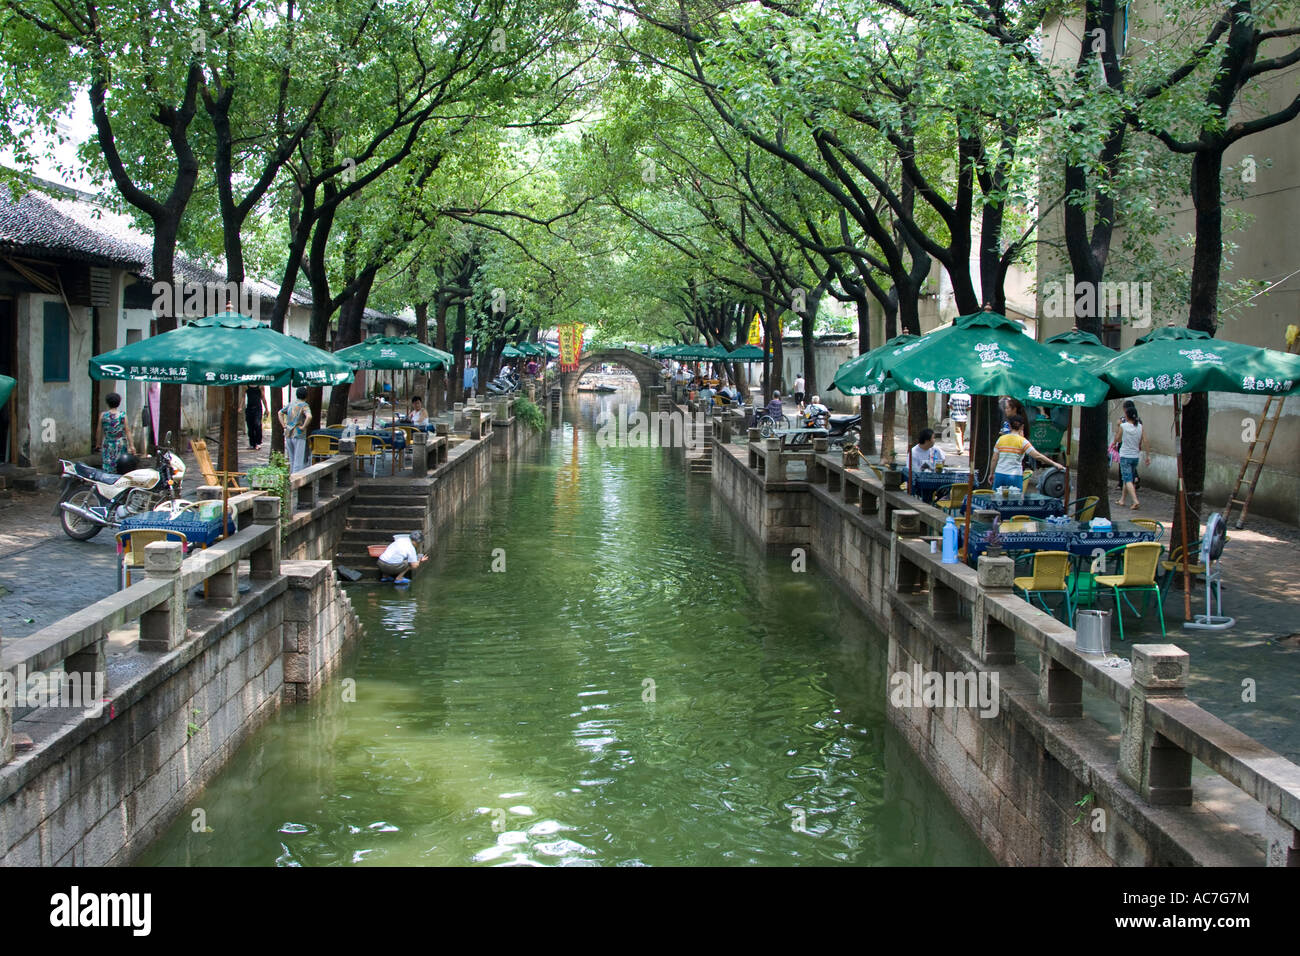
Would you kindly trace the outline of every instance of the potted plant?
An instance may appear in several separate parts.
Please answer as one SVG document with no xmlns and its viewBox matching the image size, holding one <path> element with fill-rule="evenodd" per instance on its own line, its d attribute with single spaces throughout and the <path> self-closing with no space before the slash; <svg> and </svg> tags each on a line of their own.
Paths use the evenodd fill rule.
<svg viewBox="0 0 1300 956">
<path fill-rule="evenodd" d="M 986 541 L 985 554 L 990 557 L 1001 557 L 1003 552 L 1001 547 L 999 527 L 1001 518 L 999 516 L 994 518 L 991 528 L 986 537 Z"/>
<path fill-rule="evenodd" d="M 270 456 L 267 465 L 250 467 L 247 474 L 251 488 L 262 490 L 279 497 L 281 510 L 281 527 L 282 535 L 286 534 L 292 514 L 292 496 L 290 484 L 290 472 L 287 458 L 281 452 L 273 451 Z"/>
</svg>

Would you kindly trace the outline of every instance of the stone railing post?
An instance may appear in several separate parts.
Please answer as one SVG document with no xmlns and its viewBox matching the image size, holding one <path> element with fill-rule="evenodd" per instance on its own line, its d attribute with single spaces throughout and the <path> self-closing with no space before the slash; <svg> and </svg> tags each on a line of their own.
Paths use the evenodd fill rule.
<svg viewBox="0 0 1300 956">
<path fill-rule="evenodd" d="M 450 424 L 444 421 L 439 421 L 435 423 L 435 435 L 441 437 L 448 438 L 451 431 Z"/>
<path fill-rule="evenodd" d="M 297 489 L 290 490 L 294 497 L 295 511 L 310 510 L 316 505 L 316 478 L 306 479 Z"/>
<path fill-rule="evenodd" d="M 262 526 L 273 526 L 274 532 L 267 543 L 250 554 L 250 578 L 259 580 L 275 578 L 280 572 L 281 550 L 281 503 L 279 497 L 269 496 L 259 496 L 254 501 L 252 524 Z"/>
<path fill-rule="evenodd" d="M 427 432 L 421 430 L 413 433 L 412 437 L 413 441 L 412 458 L 413 463 L 412 467 L 415 477 L 425 477 L 428 472 L 428 443 L 429 437 Z"/>
<path fill-rule="evenodd" d="M 823 463 L 817 457 L 829 453 L 829 439 L 822 437 L 813 438 L 813 458 L 808 469 L 808 475 L 811 483 L 822 485 L 827 483 L 829 473 Z"/>
<path fill-rule="evenodd" d="M 984 663 L 990 665 L 1012 665 L 1016 664 L 1015 633 L 1011 628 L 991 616 L 988 611 L 988 597 L 985 590 L 982 586 L 976 593 L 971 614 L 971 641 L 973 653 Z"/>
<path fill-rule="evenodd" d="M 901 542 L 919 537 L 922 529 L 919 512 L 908 509 L 896 509 L 892 514 L 893 532 L 891 539 L 890 574 L 892 588 L 899 593 L 913 593 L 923 584 L 924 576 L 920 568 L 904 558 Z"/>
<path fill-rule="evenodd" d="M 0 699 L 0 767 L 12 759 L 14 755 L 14 743 L 12 726 L 13 716 L 12 702 L 5 699 Z M 11 674 L 9 684 L 13 687 L 13 679 Z"/>
<path fill-rule="evenodd" d="M 335 481 L 334 472 L 324 471 L 317 477 L 316 488 L 316 492 L 317 500 L 319 501 L 332 496 L 334 489 Z"/>
<path fill-rule="evenodd" d="M 778 437 L 764 439 L 764 451 L 763 455 L 765 476 L 767 481 L 785 481 L 785 463 L 782 458 L 781 453 L 782 440 Z"/>
<path fill-rule="evenodd" d="M 1147 699 L 1184 697 L 1190 670 L 1190 658 L 1186 652 L 1171 644 L 1134 645 L 1131 649 L 1132 683 L 1122 731 L 1118 771 L 1121 779 L 1136 790 L 1148 804 L 1155 806 L 1190 805 L 1192 801 L 1191 772 L 1191 756 L 1152 728 L 1147 719 Z"/>
<path fill-rule="evenodd" d="M 354 442 L 346 442 L 340 441 L 339 453 L 343 463 L 335 475 L 335 487 L 338 491 L 352 486 L 355 480 L 355 460 L 354 456 L 355 446 Z"/>
<path fill-rule="evenodd" d="M 1266 866 L 1300 867 L 1300 832 L 1271 811 L 1266 811 L 1264 831 L 1267 846 L 1266 855 Z M 0 742 L 0 763 L 3 763 L 3 744 Z"/>
<path fill-rule="evenodd" d="M 482 410 L 477 407 L 467 407 L 464 411 L 464 415 L 469 434 L 471 438 L 477 439 L 481 438 L 483 434 L 482 419 Z"/>
<path fill-rule="evenodd" d="M 453 406 L 453 417 L 452 428 L 456 431 L 462 431 L 466 427 L 465 416 L 465 404 L 457 402 Z"/>
<path fill-rule="evenodd" d="M 166 541 L 149 544 L 145 549 L 145 572 L 149 579 L 168 580 L 172 583 L 171 594 L 165 602 L 141 615 L 139 623 L 139 650 L 147 652 L 168 652 L 184 642 L 187 625 L 187 606 L 181 571 L 183 559 L 183 547 L 180 542 Z"/>
<path fill-rule="evenodd" d="M 1083 683 L 1082 678 L 1074 673 L 1067 667 L 1045 654 L 1040 654 L 1039 681 L 1039 705 L 1048 716 L 1067 718 L 1083 717 L 1083 706 L 1082 701 Z"/>
</svg>

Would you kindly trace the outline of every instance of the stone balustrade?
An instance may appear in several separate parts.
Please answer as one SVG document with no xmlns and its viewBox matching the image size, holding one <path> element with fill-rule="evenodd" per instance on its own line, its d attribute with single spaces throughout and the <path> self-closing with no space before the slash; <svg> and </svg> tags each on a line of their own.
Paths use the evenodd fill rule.
<svg viewBox="0 0 1300 956">
<path fill-rule="evenodd" d="M 249 560 L 252 579 L 276 578 L 280 568 L 280 499 L 257 495 L 251 499 L 252 523 L 235 534 L 185 558 L 181 542 L 159 542 L 146 545 L 144 579 L 61 620 L 26 637 L 6 643 L 0 651 L 0 671 L 12 675 L 41 673 L 61 666 L 70 677 L 75 675 L 81 688 L 106 689 L 106 644 L 109 633 L 139 621 L 139 650 L 146 652 L 170 652 L 186 640 L 189 592 L 202 585 L 208 606 L 231 607 L 238 603 L 237 572 L 239 561 Z M 13 758 L 12 701 L 0 700 L 0 766 Z M 239 505 L 248 500 L 248 495 L 239 495 Z"/>
</svg>

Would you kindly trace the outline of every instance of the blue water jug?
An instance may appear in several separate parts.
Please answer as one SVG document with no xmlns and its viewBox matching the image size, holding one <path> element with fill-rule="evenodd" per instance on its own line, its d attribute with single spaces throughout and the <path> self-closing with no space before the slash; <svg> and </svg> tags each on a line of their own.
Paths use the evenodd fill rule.
<svg viewBox="0 0 1300 956">
<path fill-rule="evenodd" d="M 943 529 L 942 538 L 942 563 L 958 563 L 958 530 L 953 518 L 949 515 Z"/>
</svg>

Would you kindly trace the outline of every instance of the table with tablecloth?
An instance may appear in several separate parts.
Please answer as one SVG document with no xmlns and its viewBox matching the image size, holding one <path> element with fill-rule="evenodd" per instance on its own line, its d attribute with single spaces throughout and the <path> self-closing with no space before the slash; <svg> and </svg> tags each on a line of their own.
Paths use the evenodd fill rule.
<svg viewBox="0 0 1300 956">
<path fill-rule="evenodd" d="M 1033 519 L 1064 515 L 1064 503 L 1062 499 L 1039 494 L 1013 492 L 1004 497 L 997 494 L 986 494 L 973 496 L 971 505 L 973 510 L 995 510 L 1004 518 L 1022 515 Z"/>
<path fill-rule="evenodd" d="M 174 514 L 170 510 L 152 511 L 128 517 L 122 522 L 120 530 L 124 532 L 142 530 L 160 530 L 176 532 L 185 535 L 189 548 L 210 546 L 222 538 L 220 517 L 209 519 L 203 519 L 195 509 L 185 509 Z M 232 512 L 227 519 L 228 534 L 234 534 L 236 529 L 236 517 Z"/>
<path fill-rule="evenodd" d="M 395 431 L 383 429 L 360 428 L 355 431 L 356 435 L 368 435 L 380 440 L 386 444 L 391 443 L 399 451 L 405 448 L 406 440 L 405 433 L 399 429 Z M 343 429 L 337 426 L 333 426 L 322 429 L 318 429 L 310 433 L 309 438 L 318 435 L 326 435 L 341 440 Z"/>
<path fill-rule="evenodd" d="M 1054 524 L 1043 521 L 1038 523 L 1036 530 L 1000 532 L 1001 549 L 1006 552 L 1049 551 L 1065 551 L 1076 557 L 1089 557 L 1130 544 L 1155 540 L 1155 532 L 1126 521 L 1119 521 L 1109 530 L 1094 529 L 1076 522 Z M 972 561 L 986 550 L 990 525 L 972 524 L 969 554 Z M 965 530 L 959 527 L 959 535 Z"/>
<path fill-rule="evenodd" d="M 932 503 L 937 492 L 955 483 L 970 483 L 970 471 L 946 469 L 942 471 L 920 471 L 912 478 L 911 491 L 912 495 L 927 503 Z M 907 470 L 904 469 L 905 480 L 903 487 L 907 487 L 906 478 Z"/>
</svg>

